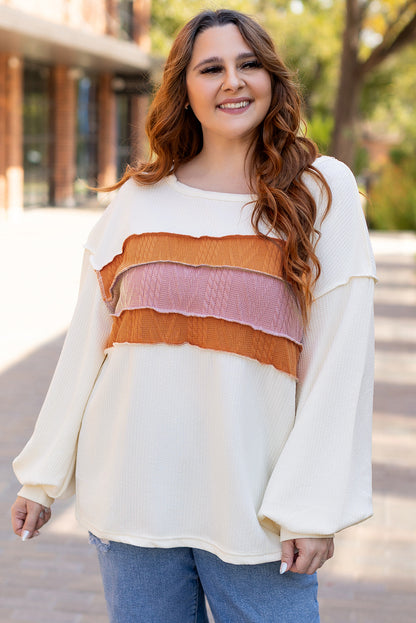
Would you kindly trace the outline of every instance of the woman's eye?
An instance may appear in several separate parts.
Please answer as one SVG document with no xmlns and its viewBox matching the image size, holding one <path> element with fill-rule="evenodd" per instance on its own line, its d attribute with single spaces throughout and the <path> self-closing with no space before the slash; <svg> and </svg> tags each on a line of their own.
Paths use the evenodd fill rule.
<svg viewBox="0 0 416 623">
<path fill-rule="evenodd" d="M 251 61 L 249 61 L 245 62 L 242 66 L 242 69 L 246 69 L 261 68 L 261 65 L 259 61 L 255 60 Z"/>
<path fill-rule="evenodd" d="M 239 68 L 241 70 L 246 70 L 260 68 L 262 67 L 261 63 L 257 60 L 250 60 L 252 61 L 247 61 L 242 64 Z M 214 74 L 219 73 L 223 71 L 223 66 L 217 65 L 215 66 L 209 66 L 202 69 L 200 73 L 203 74 Z"/>
<path fill-rule="evenodd" d="M 214 73 L 219 73 L 222 69 L 222 67 L 220 66 L 211 66 L 201 70 L 201 74 Z"/>
</svg>

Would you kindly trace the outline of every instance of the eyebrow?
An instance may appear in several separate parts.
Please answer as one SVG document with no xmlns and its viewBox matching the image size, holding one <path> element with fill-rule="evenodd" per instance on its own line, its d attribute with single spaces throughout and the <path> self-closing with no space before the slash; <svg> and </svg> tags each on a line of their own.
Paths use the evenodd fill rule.
<svg viewBox="0 0 416 623">
<path fill-rule="evenodd" d="M 198 63 L 193 69 L 194 70 L 198 69 L 200 66 L 211 63 L 222 63 L 223 59 L 219 57 L 215 56 L 214 57 L 210 57 Z M 249 58 L 256 57 L 256 54 L 253 52 L 243 52 L 245 53 L 240 53 L 237 57 L 237 61 L 243 60 Z"/>
</svg>

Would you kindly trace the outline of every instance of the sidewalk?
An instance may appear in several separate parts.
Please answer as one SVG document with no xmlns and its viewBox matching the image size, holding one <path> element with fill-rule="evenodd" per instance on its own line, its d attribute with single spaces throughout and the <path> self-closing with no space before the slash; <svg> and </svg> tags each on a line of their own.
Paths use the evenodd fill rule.
<svg viewBox="0 0 416 623">
<path fill-rule="evenodd" d="M 336 539 L 336 556 L 324 566 L 320 575 L 320 597 L 323 623 L 415 623 L 416 599 L 416 308 L 416 236 L 407 234 L 386 234 L 377 232 L 371 235 L 377 263 L 379 282 L 376 288 L 375 304 L 376 324 L 376 381 L 375 385 L 373 453 L 374 515 L 371 519 L 338 535 Z"/>
<path fill-rule="evenodd" d="M 20 224 L 0 223 L 0 261 L 3 290 L 3 307 L 0 311 L 0 428 L 0 556 L 0 623 L 45 623 L 108 623 L 95 552 L 74 520 L 72 500 L 55 503 L 53 510 L 53 519 L 38 539 L 23 543 L 11 533 L 8 510 L 15 497 L 17 485 L 10 466 L 11 459 L 20 451 L 30 434 L 56 363 L 76 297 L 83 241 L 99 215 L 99 211 L 43 209 L 28 211 Z M 372 236 L 380 281 L 376 291 L 376 382 L 374 432 L 374 466 L 375 516 L 370 520 L 336 536 L 336 556 L 320 572 L 321 623 L 414 623 L 416 607 L 416 250 L 416 235 L 376 233 Z"/>
</svg>

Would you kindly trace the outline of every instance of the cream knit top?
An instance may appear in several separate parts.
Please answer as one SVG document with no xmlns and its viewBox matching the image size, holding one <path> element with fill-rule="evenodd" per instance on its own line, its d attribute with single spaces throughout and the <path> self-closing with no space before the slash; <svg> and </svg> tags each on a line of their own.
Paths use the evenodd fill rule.
<svg viewBox="0 0 416 623">
<path fill-rule="evenodd" d="M 251 224 L 252 196 L 199 190 L 182 184 L 172 175 L 152 186 L 138 186 L 132 179 L 123 185 L 92 231 L 87 241 L 78 301 L 61 356 L 31 439 L 13 464 L 24 497 L 50 506 L 54 499 L 76 493 L 76 512 L 79 523 L 99 537 L 146 547 L 199 547 L 215 554 L 228 563 L 249 564 L 280 560 L 280 541 L 297 536 L 327 536 L 371 516 L 371 423 L 373 380 L 373 294 L 375 267 L 355 180 L 347 167 L 334 159 L 322 156 L 315 163 L 330 185 L 333 197 L 331 211 L 321 223 L 324 206 L 319 185 L 308 175 L 306 179 L 318 205 L 317 228 L 322 232 L 316 248 L 322 271 L 315 289 L 310 321 L 305 332 L 291 287 L 282 279 L 280 244 L 256 237 Z"/>
</svg>

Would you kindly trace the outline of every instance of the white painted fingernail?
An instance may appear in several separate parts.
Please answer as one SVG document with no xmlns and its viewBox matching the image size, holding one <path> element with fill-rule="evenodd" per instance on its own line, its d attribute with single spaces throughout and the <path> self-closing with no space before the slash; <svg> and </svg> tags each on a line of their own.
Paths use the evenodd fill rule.
<svg viewBox="0 0 416 623">
<path fill-rule="evenodd" d="M 25 530 L 22 535 L 21 540 L 23 541 L 27 540 L 28 537 L 30 533 L 30 531 L 26 530 Z"/>
<path fill-rule="evenodd" d="M 280 574 L 284 574 L 287 570 L 288 566 L 286 562 L 282 562 L 280 568 Z"/>
</svg>

